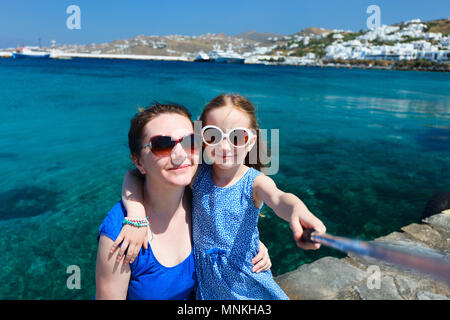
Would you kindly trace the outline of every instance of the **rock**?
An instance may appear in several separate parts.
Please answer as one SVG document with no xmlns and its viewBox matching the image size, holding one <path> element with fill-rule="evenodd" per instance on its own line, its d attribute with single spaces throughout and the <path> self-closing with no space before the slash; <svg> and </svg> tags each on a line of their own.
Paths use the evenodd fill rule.
<svg viewBox="0 0 450 320">
<path fill-rule="evenodd" d="M 440 294 L 436 294 L 428 291 L 419 291 L 417 294 L 417 299 L 420 300 L 449 300 L 448 297 L 445 296 Z"/>
<path fill-rule="evenodd" d="M 450 213 L 446 211 L 446 213 L 437 214 L 429 217 L 422 220 L 423 222 L 428 224 L 435 228 L 444 230 L 449 231 L 450 229 Z"/>
<path fill-rule="evenodd" d="M 406 233 L 402 232 L 391 232 L 393 233 L 386 235 L 388 236 L 381 237 L 376 239 L 376 241 L 392 243 L 393 242 L 411 242 L 413 241 Z"/>
<path fill-rule="evenodd" d="M 356 286 L 355 286 L 342 290 L 337 293 L 338 294 L 331 299 L 335 300 L 362 300 L 361 296 L 360 295 Z"/>
<path fill-rule="evenodd" d="M 420 241 L 433 248 L 446 252 L 450 252 L 450 248 L 449 248 L 447 238 L 446 240 L 447 234 L 441 233 L 434 229 L 430 226 L 426 224 L 418 224 L 414 223 L 403 228 L 401 229 L 411 237 Z"/>
<path fill-rule="evenodd" d="M 412 300 L 416 299 L 416 295 L 417 289 L 421 287 L 420 286 L 419 280 L 399 275 L 394 276 L 394 281 L 396 282 L 398 291 L 399 293 L 403 298 L 404 299 L 408 300 Z"/>
<path fill-rule="evenodd" d="M 414 223 L 409 225 L 402 228 L 400 229 L 405 232 L 412 237 L 418 240 L 423 242 L 432 247 L 436 244 L 440 243 L 442 241 L 441 236 L 439 233 L 428 225 L 424 224 L 421 225 L 419 224 Z"/>
<path fill-rule="evenodd" d="M 325 257 L 310 264 L 306 264 L 291 272 L 279 276 L 275 279 L 280 286 L 291 299 L 298 300 L 302 300 L 331 299 L 337 296 L 339 292 L 361 281 L 366 276 L 364 272 L 336 258 L 330 257 Z"/>
<path fill-rule="evenodd" d="M 363 300 L 401 300 L 403 299 L 398 292 L 393 277 L 389 276 L 382 276 L 379 283 L 379 287 L 370 287 L 367 281 L 363 281 L 356 285 L 355 289 Z"/>
</svg>

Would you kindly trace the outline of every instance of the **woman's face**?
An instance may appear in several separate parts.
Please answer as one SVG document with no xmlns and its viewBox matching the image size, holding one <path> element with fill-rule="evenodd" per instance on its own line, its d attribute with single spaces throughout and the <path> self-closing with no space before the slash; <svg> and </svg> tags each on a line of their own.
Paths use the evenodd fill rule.
<svg viewBox="0 0 450 320">
<path fill-rule="evenodd" d="M 150 176 L 152 180 L 156 180 L 177 186 L 186 186 L 190 183 L 196 171 L 199 157 L 199 151 L 197 148 L 192 154 L 184 149 L 178 142 L 168 156 L 158 156 L 152 153 L 150 147 L 142 149 L 139 160 L 132 156 L 133 161 L 138 169 L 144 174 Z M 151 138 L 159 135 L 171 137 L 174 140 L 178 140 L 187 135 L 194 133 L 191 121 L 186 117 L 182 115 L 174 113 L 168 113 L 159 115 L 147 123 L 144 128 L 143 145 L 148 144 Z"/>
<path fill-rule="evenodd" d="M 243 147 L 236 147 L 230 144 L 226 138 L 223 138 L 221 142 L 214 146 L 205 145 L 205 152 L 207 156 L 213 163 L 215 165 L 222 169 L 229 169 L 241 165 L 244 161 L 247 154 L 252 148 L 256 141 L 256 136 L 254 135 L 247 146 Z M 244 112 L 232 106 L 226 106 L 215 108 L 209 111 L 206 116 L 205 123 L 202 124 L 203 126 L 212 125 L 219 127 L 225 134 L 235 128 L 246 128 L 250 129 L 250 121 L 248 115 Z"/>
</svg>

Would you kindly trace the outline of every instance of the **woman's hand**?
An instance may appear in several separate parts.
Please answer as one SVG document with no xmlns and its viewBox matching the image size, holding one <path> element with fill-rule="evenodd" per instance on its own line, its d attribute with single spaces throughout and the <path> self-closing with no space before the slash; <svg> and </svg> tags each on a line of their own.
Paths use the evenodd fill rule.
<svg viewBox="0 0 450 320">
<path fill-rule="evenodd" d="M 146 249 L 148 249 L 148 227 L 134 227 L 128 224 L 123 226 L 121 231 L 119 235 L 113 244 L 110 252 L 111 254 L 115 252 L 119 246 L 120 243 L 122 243 L 120 250 L 117 256 L 117 262 L 121 262 L 126 250 L 127 252 L 126 256 L 123 261 L 123 264 L 132 263 L 135 259 L 139 252 L 142 246 Z"/>
<path fill-rule="evenodd" d="M 266 271 L 270 269 L 272 265 L 268 251 L 268 250 L 260 240 L 259 245 L 259 251 L 257 255 L 251 260 L 254 265 L 253 269 L 252 267 L 252 272 L 258 273 L 262 271 Z"/>
</svg>

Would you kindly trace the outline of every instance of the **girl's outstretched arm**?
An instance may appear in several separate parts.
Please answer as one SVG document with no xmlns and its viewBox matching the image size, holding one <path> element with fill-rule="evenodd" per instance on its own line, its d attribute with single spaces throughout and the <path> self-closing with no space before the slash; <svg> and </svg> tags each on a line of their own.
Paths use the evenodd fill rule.
<svg viewBox="0 0 450 320">
<path fill-rule="evenodd" d="M 125 175 L 122 186 L 122 201 L 126 209 L 128 218 L 133 219 L 145 219 L 146 217 L 145 208 L 143 204 L 143 183 L 144 181 L 139 171 L 135 170 L 128 170 Z M 138 254 L 142 246 L 146 249 L 148 249 L 148 227 L 134 227 L 127 224 L 123 226 L 119 235 L 115 241 L 111 249 L 112 254 L 118 247 L 122 241 L 122 245 L 117 256 L 117 262 L 121 261 L 127 249 L 127 254 L 123 261 L 124 264 L 128 263 L 132 263 Z"/>
<path fill-rule="evenodd" d="M 298 246 L 304 249 L 318 249 L 321 244 L 313 244 L 302 241 L 303 228 L 311 228 L 324 233 L 326 232 L 326 228 L 322 221 L 312 214 L 305 205 L 298 197 L 291 193 L 286 193 L 278 189 L 274 181 L 266 175 L 261 174 L 255 178 L 253 188 L 256 199 L 262 201 L 275 211 L 277 215 L 290 223 L 290 227 L 293 233 L 296 242 Z"/>
</svg>

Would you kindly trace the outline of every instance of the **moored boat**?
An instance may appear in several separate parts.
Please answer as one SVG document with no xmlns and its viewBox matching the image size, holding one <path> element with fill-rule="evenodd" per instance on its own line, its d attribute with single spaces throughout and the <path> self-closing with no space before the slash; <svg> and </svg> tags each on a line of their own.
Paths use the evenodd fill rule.
<svg viewBox="0 0 450 320">
<path fill-rule="evenodd" d="M 214 47 L 208 54 L 212 62 L 221 63 L 244 64 L 245 58 L 238 53 L 232 50 L 232 48 L 231 43 L 226 51 L 220 50 L 220 46 L 216 45 Z"/>
<path fill-rule="evenodd" d="M 211 61 L 211 59 L 205 52 L 201 51 L 200 51 L 196 57 L 194 59 L 195 62 L 207 62 Z"/>
<path fill-rule="evenodd" d="M 18 49 L 12 53 L 12 57 L 15 59 L 23 59 L 27 58 L 36 59 L 46 59 L 50 58 L 50 53 L 43 51 L 35 51 L 30 49 L 26 47 L 21 47 L 23 48 Z"/>
</svg>

